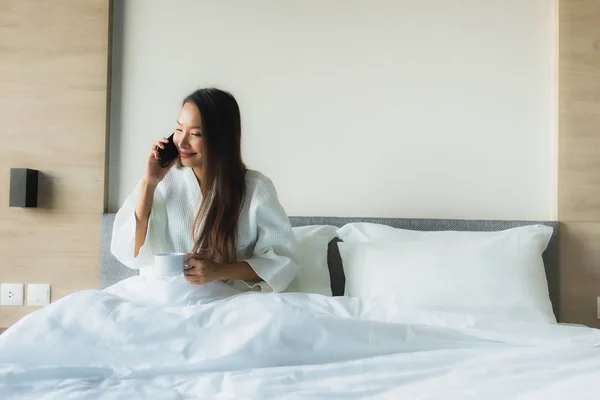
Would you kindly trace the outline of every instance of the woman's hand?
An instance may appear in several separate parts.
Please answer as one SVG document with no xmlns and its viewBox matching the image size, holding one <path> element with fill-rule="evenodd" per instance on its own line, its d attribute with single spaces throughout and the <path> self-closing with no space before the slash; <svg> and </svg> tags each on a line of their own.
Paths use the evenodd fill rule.
<svg viewBox="0 0 600 400">
<path fill-rule="evenodd" d="M 243 280 L 253 282 L 259 282 L 261 279 L 248 262 L 218 263 L 207 260 L 202 254 L 194 253 L 187 253 L 185 256 L 185 264 L 192 267 L 184 271 L 185 278 L 191 283 L 198 284 L 204 284 L 218 280 L 222 281 L 229 280 Z"/>
<path fill-rule="evenodd" d="M 191 268 L 185 270 L 184 274 L 187 281 L 194 284 L 206 284 L 214 281 L 226 279 L 221 276 L 222 269 L 218 263 L 202 259 L 200 254 L 192 253 L 185 254 L 185 264 L 191 266 Z"/>
<path fill-rule="evenodd" d="M 158 160 L 159 156 L 158 152 L 158 148 L 164 149 L 165 144 L 169 143 L 167 138 L 163 138 L 153 144 L 151 152 L 148 158 L 145 172 L 144 179 L 147 183 L 153 186 L 157 186 L 160 181 L 164 178 L 171 168 L 176 164 L 177 158 L 176 158 L 167 166 L 163 168 L 160 164 Z"/>
</svg>

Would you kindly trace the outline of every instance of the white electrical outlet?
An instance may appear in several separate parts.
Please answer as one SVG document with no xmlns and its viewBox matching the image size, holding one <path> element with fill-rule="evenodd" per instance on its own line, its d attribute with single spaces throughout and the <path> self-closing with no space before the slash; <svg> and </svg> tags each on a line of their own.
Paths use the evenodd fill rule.
<svg viewBox="0 0 600 400">
<path fill-rule="evenodd" d="M 27 305 L 32 306 L 47 306 L 50 302 L 50 284 L 27 284 Z"/>
<path fill-rule="evenodd" d="M 597 297 L 597 319 L 599 319 L 600 321 L 600 297 Z"/>
<path fill-rule="evenodd" d="M 23 294 L 23 284 L 19 283 L 2 283 L 0 286 L 0 305 L 5 306 L 23 306 L 24 297 Z"/>
</svg>

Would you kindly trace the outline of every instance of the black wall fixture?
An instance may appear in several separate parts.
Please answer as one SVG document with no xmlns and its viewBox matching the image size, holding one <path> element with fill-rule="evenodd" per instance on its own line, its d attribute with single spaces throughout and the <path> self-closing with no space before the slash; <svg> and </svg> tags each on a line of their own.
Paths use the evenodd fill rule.
<svg viewBox="0 0 600 400">
<path fill-rule="evenodd" d="M 25 168 L 11 168 L 10 173 L 10 194 L 9 207 L 38 207 L 38 181 L 39 171 Z"/>
</svg>

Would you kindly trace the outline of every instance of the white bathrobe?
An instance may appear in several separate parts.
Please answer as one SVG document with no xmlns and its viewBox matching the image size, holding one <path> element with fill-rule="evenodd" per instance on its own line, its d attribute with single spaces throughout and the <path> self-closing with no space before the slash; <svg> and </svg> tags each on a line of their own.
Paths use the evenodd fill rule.
<svg viewBox="0 0 600 400">
<path fill-rule="evenodd" d="M 199 185 L 191 168 L 181 168 L 173 167 L 157 187 L 154 196 L 145 243 L 141 248 L 138 256 L 134 258 L 135 228 L 136 230 L 135 209 L 140 190 L 139 183 L 116 215 L 112 236 L 111 251 L 120 262 L 133 269 L 139 269 L 141 275 L 152 275 L 152 268 L 154 261 L 154 254 L 169 252 L 191 252 L 194 242 L 191 235 L 194 218 L 200 206 L 202 197 Z M 248 170 L 246 174 L 246 196 L 238 223 L 238 234 L 237 261 L 247 261 L 263 281 L 258 284 L 238 281 L 231 284 L 243 290 L 283 291 L 294 278 L 299 269 L 300 262 L 297 242 L 288 217 L 278 200 L 275 188 L 270 179 L 256 171 Z"/>
</svg>

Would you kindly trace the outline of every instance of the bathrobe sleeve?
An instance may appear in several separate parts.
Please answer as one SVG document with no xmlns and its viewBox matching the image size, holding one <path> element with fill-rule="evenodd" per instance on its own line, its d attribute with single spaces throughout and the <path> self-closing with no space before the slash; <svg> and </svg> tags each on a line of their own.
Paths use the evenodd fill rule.
<svg viewBox="0 0 600 400">
<path fill-rule="evenodd" d="M 257 238 L 252 257 L 245 260 L 263 281 L 258 283 L 244 282 L 252 288 L 260 287 L 260 291 L 269 291 L 280 292 L 286 289 L 298 272 L 300 267 L 300 256 L 298 248 L 298 244 L 290 223 L 289 218 L 279 201 L 273 183 L 269 180 L 259 182 L 255 189 L 250 210 L 250 220 L 256 223 Z"/>
<path fill-rule="evenodd" d="M 151 267 L 154 262 L 154 254 L 168 252 L 169 243 L 166 226 L 167 216 L 163 193 L 165 187 L 162 181 L 156 188 L 149 218 L 147 232 L 144 245 L 141 248 L 137 257 L 134 257 L 136 223 L 135 210 L 140 191 L 140 182 L 133 190 L 117 213 L 114 221 L 111 244 L 111 252 L 121 263 L 130 268 L 135 269 L 139 269 L 143 267 Z"/>
</svg>

